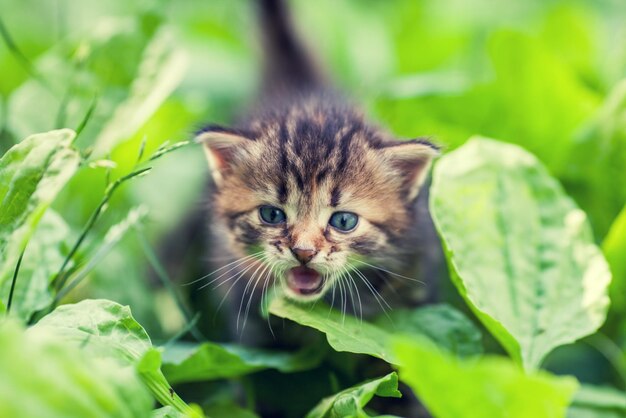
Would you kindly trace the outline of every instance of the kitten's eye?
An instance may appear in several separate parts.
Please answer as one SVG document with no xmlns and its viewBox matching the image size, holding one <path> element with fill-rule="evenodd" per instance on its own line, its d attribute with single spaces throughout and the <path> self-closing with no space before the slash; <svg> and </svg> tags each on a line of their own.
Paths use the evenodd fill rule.
<svg viewBox="0 0 626 418">
<path fill-rule="evenodd" d="M 259 214 L 263 222 L 270 224 L 277 224 L 285 222 L 286 218 L 286 214 L 280 209 L 272 206 L 263 206 L 259 208 Z"/>
<path fill-rule="evenodd" d="M 344 232 L 348 232 L 354 229 L 358 222 L 358 217 L 356 214 L 349 212 L 335 212 L 331 217 L 329 221 L 330 225 L 339 230 Z"/>
</svg>

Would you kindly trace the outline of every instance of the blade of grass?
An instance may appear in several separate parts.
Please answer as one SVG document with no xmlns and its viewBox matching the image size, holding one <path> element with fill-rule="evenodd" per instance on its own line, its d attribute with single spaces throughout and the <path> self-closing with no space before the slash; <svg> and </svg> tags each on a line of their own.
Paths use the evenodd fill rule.
<svg viewBox="0 0 626 418">
<path fill-rule="evenodd" d="M 17 281 L 17 279 L 25 250 L 25 247 L 21 253 L 17 262 L 16 265 L 13 276 L 7 303 L 6 308 L 6 315 L 9 316 L 12 304 L 14 292 Z"/>
<path fill-rule="evenodd" d="M 145 174 L 151 170 L 151 167 L 144 168 L 134 171 L 118 179 L 107 187 L 104 197 L 91 215 L 81 234 L 66 257 L 58 272 L 52 282 L 52 286 L 56 289 L 59 293 L 67 281 L 67 277 L 65 274 L 65 270 L 69 263 L 83 243 L 87 235 L 92 228 L 107 205 L 114 193 L 122 184 L 131 179 Z"/>
<path fill-rule="evenodd" d="M 27 73 L 32 77 L 37 80 L 48 89 L 53 91 L 48 83 L 36 69 L 32 63 L 17 45 L 7 28 L 2 19 L 0 17 L 0 36 L 9 50 L 15 58 L 22 66 Z"/>
<path fill-rule="evenodd" d="M 171 278 L 162 264 L 159 260 L 154 250 L 148 241 L 143 232 L 137 229 L 137 235 L 145 255 L 148 261 L 162 283 L 175 302 L 178 308 L 185 318 L 187 323 L 186 327 L 196 340 L 201 341 L 205 341 L 206 339 L 195 325 L 198 319 L 194 317 L 176 291 Z"/>
</svg>

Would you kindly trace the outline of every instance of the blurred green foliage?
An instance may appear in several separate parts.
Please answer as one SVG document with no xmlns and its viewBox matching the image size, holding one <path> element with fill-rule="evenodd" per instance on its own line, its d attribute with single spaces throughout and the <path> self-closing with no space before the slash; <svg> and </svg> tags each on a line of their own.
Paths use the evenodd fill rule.
<svg viewBox="0 0 626 418">
<path fill-rule="evenodd" d="M 22 218 L 0 213 L 0 240 L 0 312 L 5 312 L 13 267 L 26 246 L 11 314 L 24 322 L 41 317 L 57 295 L 45 286 L 58 283 L 57 270 L 66 261 L 67 277 L 79 283 L 62 301 L 74 302 L 87 298 L 106 298 L 131 307 L 137 322 L 115 304 L 100 302 L 89 309 L 103 313 L 115 311 L 114 318 L 92 320 L 102 329 L 115 330 L 119 320 L 136 331 L 110 335 L 125 351 L 134 334 L 145 349 L 130 362 L 158 401 L 169 405 L 152 416 L 201 415 L 171 393 L 161 370 L 161 356 L 149 339 L 161 344 L 189 329 L 190 318 L 183 289 L 160 289 L 149 282 L 150 253 L 202 200 L 207 166 L 199 146 L 185 146 L 156 161 L 149 161 L 165 144 L 189 139 L 203 123 L 227 123 L 243 111 L 256 94 L 262 59 L 251 1 L 84 0 L 3 0 L 0 17 L 0 112 L 1 196 L 17 196 L 5 187 L 11 178 L 25 181 L 19 208 Z M 425 135 L 443 146 L 447 154 L 477 134 L 516 144 L 534 154 L 588 216 L 592 229 L 584 243 L 601 243 L 614 276 L 610 291 L 612 304 L 606 324 L 596 334 L 550 353 L 542 366 L 558 374 L 573 374 L 583 383 L 626 388 L 626 267 L 626 45 L 626 3 L 620 0 L 396 0 L 292 1 L 293 15 L 300 33 L 341 87 L 376 120 L 404 139 Z M 436 386 L 421 388 L 420 378 L 428 374 L 431 383 L 447 374 L 469 380 L 454 389 L 462 391 L 477 379 L 499 378 L 505 399 L 521 388 L 540 396 L 536 381 L 558 394 L 555 416 L 561 416 L 571 391 L 562 380 L 525 375 L 503 360 L 466 364 L 449 353 L 464 357 L 481 353 L 479 330 L 457 310 L 416 311 L 399 323 L 400 329 L 429 337 L 440 347 L 436 350 L 426 344 L 394 350 L 388 325 L 363 324 L 274 301 L 272 313 L 324 331 L 333 349 L 373 355 L 395 364 L 416 349 L 430 361 L 405 364 L 399 373 L 441 417 L 462 403 L 448 403 Z M 320 348 L 322 359 L 295 354 L 242 352 L 209 343 L 187 348 L 185 359 L 171 357 L 182 348 L 175 345 L 164 353 L 164 370 L 207 380 L 226 375 L 213 373 L 216 364 L 227 360 L 238 367 L 232 374 L 245 389 L 249 409 L 266 401 L 288 416 L 302 416 L 325 397 L 373 377 L 389 380 L 388 365 L 359 368 L 363 357 Z M 100 346 L 89 338 L 81 343 L 85 363 L 72 364 L 66 385 L 73 387 L 89 368 L 100 374 L 106 395 L 91 407 L 92 416 L 108 416 L 125 399 L 115 380 L 128 378 L 135 397 L 127 416 L 144 416 L 149 401 L 126 367 L 102 367 Z M 0 348 L 17 360 L 0 368 L 12 380 L 32 356 L 67 369 L 69 358 L 56 342 L 31 343 L 37 330 L 64 313 L 56 311 L 26 333 L 9 322 L 0 325 Z M 61 128 L 74 129 L 78 134 L 71 148 L 50 150 L 81 163 L 70 181 L 33 160 L 12 159 L 16 152 L 26 153 L 31 135 Z M 256 416 L 234 404 L 237 391 L 231 381 L 220 380 L 181 388 L 211 416 Z M 623 395 L 615 390 L 584 386 L 575 396 L 568 417 L 614 417 L 626 410 Z M 153 169 L 147 175 L 122 183 L 102 206 L 95 223 L 71 258 L 71 249 L 115 180 L 148 166 Z M 357 386 L 347 391 L 350 410 L 365 414 Z M 452 288 L 444 297 L 469 316 L 470 312 Z M 213 336 L 221 333 L 212 327 L 213 313 L 202 312 L 199 320 Z M 71 402 L 73 396 L 54 391 L 40 401 Z M 21 397 L 39 393 L 25 380 L 18 380 Z M 331 416 L 341 394 L 317 406 Z M 562 269 L 559 283 L 567 287 L 577 279 Z M 56 323 L 76 330 L 90 327 L 72 322 L 70 317 Z M 177 283 L 196 280 L 195 272 L 181 271 Z M 0 403 L 14 414 L 22 398 Z M 486 351 L 501 351 L 484 331 Z M 474 395 L 482 397 L 489 388 L 477 385 Z M 44 377 L 33 374 L 31 382 L 45 385 Z M 47 416 L 67 416 L 61 406 Z M 33 156 L 48 161 L 41 149 L 34 149 Z M 483 402 L 486 412 L 503 404 Z M 80 316 L 86 304 L 68 308 Z M 31 182 L 38 169 L 44 173 L 41 181 Z M 20 345 L 33 345 L 32 352 L 21 353 Z M 45 208 L 65 184 L 45 214 Z"/>
</svg>

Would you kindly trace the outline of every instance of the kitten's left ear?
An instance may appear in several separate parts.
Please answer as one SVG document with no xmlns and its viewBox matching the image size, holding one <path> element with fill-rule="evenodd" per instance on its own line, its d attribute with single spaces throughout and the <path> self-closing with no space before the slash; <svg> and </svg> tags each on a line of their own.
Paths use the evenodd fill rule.
<svg viewBox="0 0 626 418">
<path fill-rule="evenodd" d="M 229 171 L 235 150 L 249 139 L 240 131 L 219 126 L 209 126 L 197 134 L 196 141 L 202 143 L 215 184 L 219 187 L 221 185 L 224 175 Z"/>
<path fill-rule="evenodd" d="M 383 151 L 391 165 L 398 170 L 403 177 L 403 187 L 407 194 L 407 199 L 412 200 L 416 198 L 422 185 L 426 178 L 433 159 L 439 155 L 439 148 L 435 145 L 424 139 L 417 139 L 415 140 L 398 142 L 390 146 L 385 147 Z"/>
</svg>

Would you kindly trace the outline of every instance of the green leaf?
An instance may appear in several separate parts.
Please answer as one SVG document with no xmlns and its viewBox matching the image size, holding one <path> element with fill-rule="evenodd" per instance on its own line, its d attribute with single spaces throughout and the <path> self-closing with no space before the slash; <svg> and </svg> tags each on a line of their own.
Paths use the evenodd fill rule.
<svg viewBox="0 0 626 418">
<path fill-rule="evenodd" d="M 146 352 L 137 365 L 137 369 L 141 379 L 162 405 L 170 406 L 179 412 L 190 418 L 201 418 L 205 416 L 200 409 L 186 404 L 174 391 L 161 371 L 161 353 L 156 349 L 152 348 Z"/>
<path fill-rule="evenodd" d="M 613 388 L 605 387 L 599 387 L 587 385 L 582 385 L 579 390 L 575 395 L 567 414 L 567 418 L 621 418 L 626 416 L 626 394 Z"/>
<path fill-rule="evenodd" d="M 398 390 L 398 375 L 394 372 L 383 377 L 363 383 L 342 391 L 332 396 L 325 398 L 312 410 L 307 414 L 306 418 L 329 418 L 352 417 L 370 417 L 363 409 L 370 400 L 375 396 L 400 398 L 402 395 Z"/>
<path fill-rule="evenodd" d="M 153 402 L 149 394 L 139 380 L 133 368 L 123 366 L 110 359 L 99 358 L 63 341 L 57 336 L 45 330 L 30 330 L 25 333 L 15 323 L 3 322 L 0 326 L 0 416 L 11 417 L 80 418 L 88 417 L 99 418 L 117 417 L 124 418 L 142 418 L 149 415 Z"/>
<path fill-rule="evenodd" d="M 404 309 L 398 309 L 380 317 L 377 323 L 381 328 L 391 330 L 396 334 L 423 335 L 441 347 L 460 357 L 469 357 L 482 354 L 483 350 L 481 332 L 464 314 L 448 305 L 440 304 L 426 306 L 419 309 L 410 310 Z"/>
<path fill-rule="evenodd" d="M 12 275 L 19 256 L 25 248 L 39 221 L 58 193 L 77 170 L 79 162 L 79 154 L 70 146 L 75 135 L 73 131 L 64 129 L 31 136 L 11 148 L 0 160 L 0 286 Z"/>
<path fill-rule="evenodd" d="M 319 364 L 325 354 L 325 350 L 316 345 L 311 345 L 295 353 L 274 351 L 226 344 L 219 344 L 207 342 L 200 344 L 177 344 L 167 348 L 163 354 L 163 371 L 168 380 L 174 384 L 184 382 L 201 381 L 240 376 L 269 368 L 275 369 L 286 373 L 306 370 L 314 367 Z"/>
<path fill-rule="evenodd" d="M 136 364 L 151 347 L 150 338 L 143 328 L 133 318 L 129 308 L 108 300 L 84 300 L 78 303 L 60 306 L 40 320 L 32 329 L 46 330 L 98 356 L 113 358 L 124 364 Z"/>
<path fill-rule="evenodd" d="M 185 418 L 185 415 L 174 408 L 170 406 L 167 406 L 157 409 L 152 412 L 151 418 Z"/>
<path fill-rule="evenodd" d="M 483 138 L 473 138 L 466 145 L 443 157 L 435 167 L 431 195 L 431 208 L 436 227 L 442 239 L 457 288 L 477 316 L 516 360 L 529 370 L 538 367 L 544 357 L 554 348 L 574 341 L 595 331 L 604 322 L 608 305 L 607 288 L 611 278 L 606 261 L 594 241 L 585 215 L 565 194 L 562 189 L 535 157 L 518 147 Z"/>
<path fill-rule="evenodd" d="M 462 355 L 480 352 L 479 342 L 480 338 L 479 332 L 463 315 L 449 307 L 421 308 L 409 313 L 402 319 L 403 312 L 390 318 L 398 318 L 398 324 L 387 325 L 383 328 L 333 310 L 319 303 L 312 307 L 302 305 L 289 301 L 284 298 L 275 298 L 271 301 L 270 312 L 274 315 L 294 321 L 300 324 L 314 328 L 324 333 L 331 347 L 337 351 L 342 351 L 365 354 L 380 358 L 391 364 L 398 364 L 398 360 L 391 347 L 393 337 L 400 334 L 421 335 L 431 338 L 449 350 Z M 433 324 L 438 324 L 442 329 L 437 329 Z"/>
<path fill-rule="evenodd" d="M 527 374 L 509 360 L 501 357 L 485 357 L 469 361 L 457 359 L 439 350 L 429 340 L 401 338 L 395 342 L 396 354 L 402 363 L 399 369 L 400 378 L 409 385 L 431 413 L 438 418 L 473 418 L 500 417 L 506 411 L 506 418 L 563 418 L 568 405 L 578 386 L 576 380 L 570 377 L 556 377 L 544 372 Z"/>
<path fill-rule="evenodd" d="M 186 72 L 188 62 L 187 55 L 180 49 L 170 33 L 161 31 L 152 41 L 145 50 L 137 75 L 130 88 L 129 96 L 116 109 L 110 120 L 104 125 L 94 143 L 93 157 L 104 157 L 121 141 L 129 138 L 141 127 L 166 99 L 182 80 Z"/>
<path fill-rule="evenodd" d="M 12 305 L 11 313 L 23 320 L 27 320 L 33 313 L 45 308 L 52 302 L 53 296 L 49 288 L 50 282 L 63 262 L 67 253 L 64 242 L 71 232 L 63 219 L 53 209 L 48 209 L 44 214 L 27 246 L 17 278 Z M 11 281 L 7 280 L 0 287 L 0 300 L 7 300 L 11 285 Z"/>
<path fill-rule="evenodd" d="M 123 365 L 133 366 L 137 368 L 141 379 L 163 405 L 171 405 L 179 411 L 192 417 L 201 416 L 174 393 L 160 370 L 161 361 L 159 352 L 153 349 L 148 335 L 143 328 L 133 318 L 129 308 L 108 300 L 84 300 L 76 304 L 60 306 L 40 320 L 31 330 L 49 332 L 100 358 L 109 358 Z"/>
<path fill-rule="evenodd" d="M 614 311 L 619 312 L 624 316 L 626 313 L 626 219 L 626 205 L 610 228 L 608 233 L 602 244 L 602 248 L 605 255 L 610 266 L 613 278 L 610 289 L 611 303 L 611 307 Z"/>
</svg>

